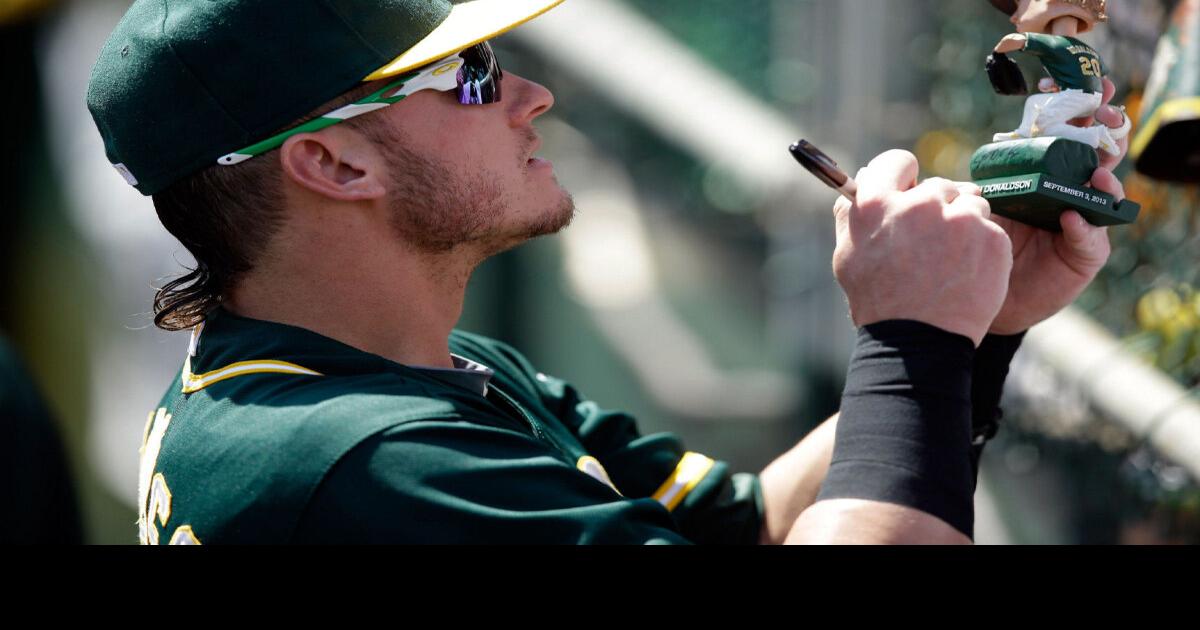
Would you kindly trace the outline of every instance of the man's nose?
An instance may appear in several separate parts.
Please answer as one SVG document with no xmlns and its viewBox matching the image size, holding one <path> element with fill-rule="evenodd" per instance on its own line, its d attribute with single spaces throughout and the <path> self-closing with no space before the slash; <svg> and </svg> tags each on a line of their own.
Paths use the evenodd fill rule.
<svg viewBox="0 0 1200 630">
<path fill-rule="evenodd" d="M 526 124 L 547 111 L 554 105 L 554 96 L 545 86 L 510 72 L 505 72 L 503 77 L 506 100 L 511 93 L 513 97 L 511 113 L 514 124 Z"/>
</svg>

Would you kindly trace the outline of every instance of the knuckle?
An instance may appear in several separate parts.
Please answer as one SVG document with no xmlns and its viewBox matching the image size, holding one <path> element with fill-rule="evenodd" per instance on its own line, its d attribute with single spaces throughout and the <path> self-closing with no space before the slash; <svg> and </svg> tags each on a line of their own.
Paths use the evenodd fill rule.
<svg viewBox="0 0 1200 630">
<path fill-rule="evenodd" d="M 961 198 L 961 203 L 974 213 L 978 214 L 982 217 L 990 216 L 991 212 L 991 205 L 989 201 L 981 196 L 965 196 Z"/>
<path fill-rule="evenodd" d="M 931 186 L 942 187 L 949 185 L 953 185 L 953 182 L 945 178 L 938 176 L 934 176 L 924 180 L 923 185 Z"/>
<path fill-rule="evenodd" d="M 850 212 L 852 205 L 845 197 L 839 197 L 832 207 L 832 211 L 835 219 L 839 224 L 845 222 Z"/>
<path fill-rule="evenodd" d="M 891 199 L 887 194 L 880 196 L 871 196 L 866 198 L 860 199 L 857 203 L 858 214 L 865 216 L 872 216 L 884 214 L 888 211 Z"/>
<path fill-rule="evenodd" d="M 961 203 L 957 204 L 953 204 L 947 208 L 944 219 L 945 223 L 952 229 L 956 231 L 976 231 L 981 229 L 981 218 L 978 213 L 972 212 L 966 207 L 967 203 Z"/>
<path fill-rule="evenodd" d="M 929 187 L 922 189 L 915 189 L 904 195 L 902 204 L 898 204 L 897 213 L 907 217 L 921 217 L 941 211 L 948 203 L 942 193 L 933 191 Z"/>
<path fill-rule="evenodd" d="M 927 191 L 940 196 L 954 196 L 958 195 L 959 191 L 958 185 L 954 181 L 939 177 L 933 177 L 924 181 L 921 186 Z"/>
<path fill-rule="evenodd" d="M 836 276 L 844 273 L 850 265 L 850 253 L 849 248 L 841 244 L 839 244 L 834 251 L 832 259 L 832 266 Z"/>
<path fill-rule="evenodd" d="M 1012 248 L 1012 244 L 1009 237 L 1000 226 L 987 220 L 986 225 L 987 231 L 986 240 L 987 246 L 998 253 L 1011 255 Z"/>
<path fill-rule="evenodd" d="M 973 182 L 955 182 L 956 187 L 961 196 L 982 197 L 982 188 L 977 184 Z"/>
<path fill-rule="evenodd" d="M 881 157 L 886 157 L 889 159 L 893 159 L 901 162 L 916 163 L 917 159 L 915 155 L 907 150 L 899 149 L 892 149 L 881 154 Z"/>
<path fill-rule="evenodd" d="M 939 200 L 918 198 L 906 200 L 906 203 L 897 206 L 893 212 L 893 222 L 903 230 L 911 232 L 916 232 L 928 230 L 943 206 Z"/>
</svg>

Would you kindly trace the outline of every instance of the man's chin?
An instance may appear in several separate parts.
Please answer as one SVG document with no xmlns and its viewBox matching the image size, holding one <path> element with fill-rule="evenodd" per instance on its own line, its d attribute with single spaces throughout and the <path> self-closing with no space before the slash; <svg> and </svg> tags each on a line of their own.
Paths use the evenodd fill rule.
<svg viewBox="0 0 1200 630">
<path fill-rule="evenodd" d="M 560 189 L 562 192 L 562 196 L 553 216 L 547 221 L 546 230 L 537 236 L 552 234 L 559 232 L 568 227 L 575 217 L 576 209 L 573 197 L 564 189 Z"/>
<path fill-rule="evenodd" d="M 521 241 L 543 236 L 554 234 L 563 230 L 573 221 L 576 209 L 573 198 L 567 191 L 560 189 L 561 197 L 557 200 L 552 209 L 545 212 L 536 220 L 529 223 L 518 233 Z"/>
<path fill-rule="evenodd" d="M 540 220 L 529 223 L 506 238 L 495 239 L 488 255 L 494 255 L 514 248 L 527 241 L 543 236 L 555 234 L 563 230 L 573 221 L 576 210 L 574 201 L 570 194 L 564 190 L 562 197 L 553 210 L 540 218 Z"/>
</svg>

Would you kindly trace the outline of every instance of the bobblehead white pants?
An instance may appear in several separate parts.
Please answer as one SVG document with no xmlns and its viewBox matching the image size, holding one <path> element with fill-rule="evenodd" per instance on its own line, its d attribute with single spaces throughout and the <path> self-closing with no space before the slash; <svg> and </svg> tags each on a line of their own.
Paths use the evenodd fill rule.
<svg viewBox="0 0 1200 630">
<path fill-rule="evenodd" d="M 1112 129 L 1102 124 L 1086 127 L 1079 127 L 1067 123 L 1072 119 L 1093 115 L 1101 103 L 1102 95 L 1098 93 L 1088 93 L 1074 88 L 1058 92 L 1038 94 L 1029 97 L 1026 101 L 1021 126 L 1012 132 L 995 134 L 994 142 L 1024 138 L 1047 137 L 1062 137 L 1083 143 L 1116 156 L 1121 152 L 1116 143 L 1130 132 L 1131 123 L 1127 115 L 1122 128 Z"/>
</svg>

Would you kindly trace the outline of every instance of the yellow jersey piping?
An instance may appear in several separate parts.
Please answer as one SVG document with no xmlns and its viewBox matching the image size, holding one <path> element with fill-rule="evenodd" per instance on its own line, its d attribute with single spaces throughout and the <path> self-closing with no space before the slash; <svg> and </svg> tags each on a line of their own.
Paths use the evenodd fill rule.
<svg viewBox="0 0 1200 630">
<path fill-rule="evenodd" d="M 200 374 L 192 374 L 190 366 L 191 357 L 189 356 L 184 365 L 182 379 L 183 383 L 182 388 L 183 393 L 188 394 L 196 392 L 215 383 L 235 377 L 253 374 L 268 373 L 321 376 L 319 372 L 289 362 L 274 360 L 252 360 L 236 362 L 215 370 Z"/>
<path fill-rule="evenodd" d="M 713 467 L 715 463 L 712 459 L 696 452 L 687 452 L 680 460 L 671 476 L 666 480 L 652 496 L 670 511 L 674 510 L 678 505 L 708 473 Z"/>
</svg>

